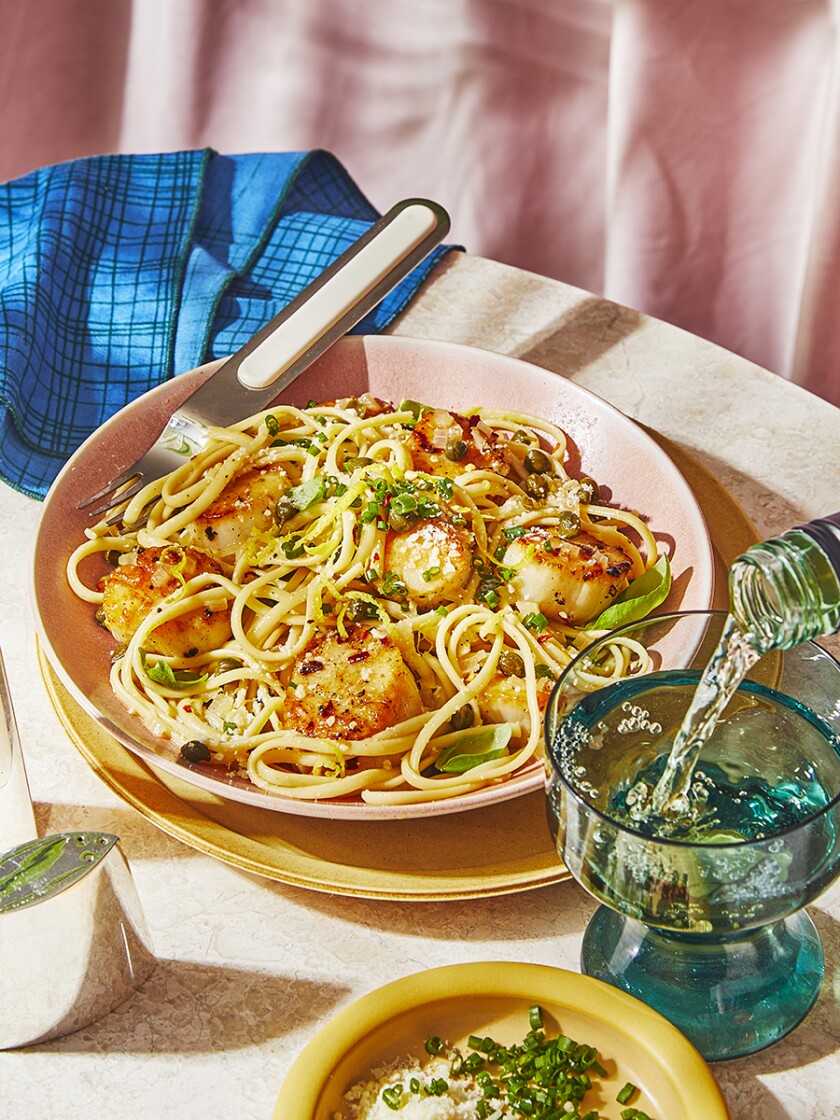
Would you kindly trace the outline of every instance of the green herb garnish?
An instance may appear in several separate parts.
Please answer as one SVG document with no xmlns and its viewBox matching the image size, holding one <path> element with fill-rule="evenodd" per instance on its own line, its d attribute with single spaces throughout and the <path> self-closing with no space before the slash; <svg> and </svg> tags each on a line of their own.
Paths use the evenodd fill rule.
<svg viewBox="0 0 840 1120">
<path fill-rule="evenodd" d="M 146 665 L 146 674 L 155 682 L 170 689 L 181 690 L 202 684 L 208 679 L 206 674 L 200 674 L 192 670 L 173 669 L 167 662 L 160 660 L 150 667 Z"/>
<path fill-rule="evenodd" d="M 439 755 L 434 765 L 439 772 L 454 773 L 463 773 L 483 763 L 499 757 L 505 754 L 507 745 L 511 737 L 511 728 L 509 724 L 498 724 L 480 731 L 462 735 Z"/>
<path fill-rule="evenodd" d="M 322 478 L 314 478 L 291 488 L 287 493 L 286 496 L 296 510 L 303 511 L 324 498 L 326 494 L 326 481 Z"/>
</svg>

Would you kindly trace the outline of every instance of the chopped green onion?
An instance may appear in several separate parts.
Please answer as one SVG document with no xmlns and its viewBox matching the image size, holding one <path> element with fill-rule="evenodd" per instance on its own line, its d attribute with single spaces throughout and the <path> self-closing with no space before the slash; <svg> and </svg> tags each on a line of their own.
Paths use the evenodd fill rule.
<svg viewBox="0 0 840 1120">
<path fill-rule="evenodd" d="M 441 574 L 441 570 L 440 566 L 433 566 L 421 573 L 422 579 L 426 582 L 431 582 L 433 579 Z"/>
<path fill-rule="evenodd" d="M 626 1104 L 636 1091 L 636 1087 L 633 1083 L 627 1082 L 619 1092 L 616 1097 L 617 1102 L 621 1104 Z"/>
<path fill-rule="evenodd" d="M 282 542 L 281 548 L 287 559 L 294 559 L 300 557 L 304 552 L 304 547 L 298 536 L 294 536 Z"/>
<path fill-rule="evenodd" d="M 546 628 L 548 620 L 542 613 L 530 613 L 524 617 L 523 623 L 525 627 L 532 630 L 540 635 Z"/>
<path fill-rule="evenodd" d="M 442 1096 L 448 1092 L 448 1082 L 442 1078 L 433 1078 L 424 1088 L 425 1094 L 432 1096 Z"/>
<path fill-rule="evenodd" d="M 395 1111 L 399 1110 L 402 1106 L 403 1088 L 401 1084 L 395 1084 L 384 1089 L 382 1093 L 382 1099 L 388 1108 Z"/>
<path fill-rule="evenodd" d="M 391 502 L 390 508 L 404 514 L 416 510 L 418 505 L 416 497 L 409 493 L 403 492 L 396 495 Z"/>
</svg>

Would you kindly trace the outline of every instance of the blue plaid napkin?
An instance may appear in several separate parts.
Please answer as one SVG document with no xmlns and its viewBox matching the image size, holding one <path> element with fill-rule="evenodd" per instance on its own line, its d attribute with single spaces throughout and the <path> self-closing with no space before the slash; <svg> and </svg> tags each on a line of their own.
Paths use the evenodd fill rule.
<svg viewBox="0 0 840 1120">
<path fill-rule="evenodd" d="M 45 168 L 0 187 L 0 405 L 2 409 L 0 477 L 22 492 L 41 499 L 66 459 L 97 426 L 129 401 L 175 374 L 235 351 L 368 228 L 379 215 L 335 158 L 325 151 L 224 156 L 208 150 L 151 155 L 94 157 Z M 433 266 L 453 246 L 439 246 L 355 328 L 355 334 L 380 332 L 403 310 Z"/>
</svg>

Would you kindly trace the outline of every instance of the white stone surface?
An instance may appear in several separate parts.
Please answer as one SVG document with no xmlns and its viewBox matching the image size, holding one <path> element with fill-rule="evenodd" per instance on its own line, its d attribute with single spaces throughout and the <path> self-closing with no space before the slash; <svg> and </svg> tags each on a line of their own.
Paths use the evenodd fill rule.
<svg viewBox="0 0 840 1120">
<path fill-rule="evenodd" d="M 581 937 L 594 903 L 572 882 L 511 896 L 459 902 L 415 903 L 376 902 L 299 890 L 241 873 L 175 842 L 115 798 L 77 755 L 52 711 L 39 675 L 28 595 L 28 573 L 38 505 L 0 485 L 0 640 L 14 697 L 41 832 L 75 828 L 111 830 L 121 836 L 160 958 L 156 971 L 138 994 L 103 1020 L 71 1037 L 22 1051 L 0 1053 L 0 1119 L 8 1120 L 142 1120 L 165 1115 L 180 1120 L 268 1120 L 283 1075 L 317 1028 L 355 997 L 400 976 L 442 964 L 488 959 L 530 961 L 577 969 Z M 840 410 L 708 343 L 575 289 L 475 257 L 451 257 L 395 329 L 395 333 L 449 339 L 517 355 L 572 377 L 683 446 L 711 468 L 766 535 L 840 506 Z M 714 1067 L 735 1120 L 838 1120 L 840 1108 L 840 883 L 810 907 L 826 951 L 826 981 L 814 1011 L 790 1037 L 754 1057 Z"/>
</svg>

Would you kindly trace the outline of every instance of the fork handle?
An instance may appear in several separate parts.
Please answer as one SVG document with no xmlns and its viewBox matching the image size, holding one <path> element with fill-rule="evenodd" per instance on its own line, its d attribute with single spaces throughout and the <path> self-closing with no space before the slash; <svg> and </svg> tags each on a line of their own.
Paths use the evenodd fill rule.
<svg viewBox="0 0 840 1120">
<path fill-rule="evenodd" d="M 191 432 L 192 425 L 222 425 L 239 421 L 274 400 L 286 388 L 321 354 L 379 303 L 447 234 L 450 224 L 446 210 L 434 201 L 411 198 L 396 204 L 213 374 L 179 407 L 179 434 L 190 443 L 199 443 L 199 428 Z"/>
<path fill-rule="evenodd" d="M 444 235 L 448 226 L 448 217 L 436 203 L 411 198 L 396 205 L 281 312 L 270 323 L 270 332 L 241 362 L 238 369 L 238 380 L 250 390 L 276 385 L 276 392 L 286 387 L 306 365 L 354 325 L 423 258 Z"/>
</svg>

